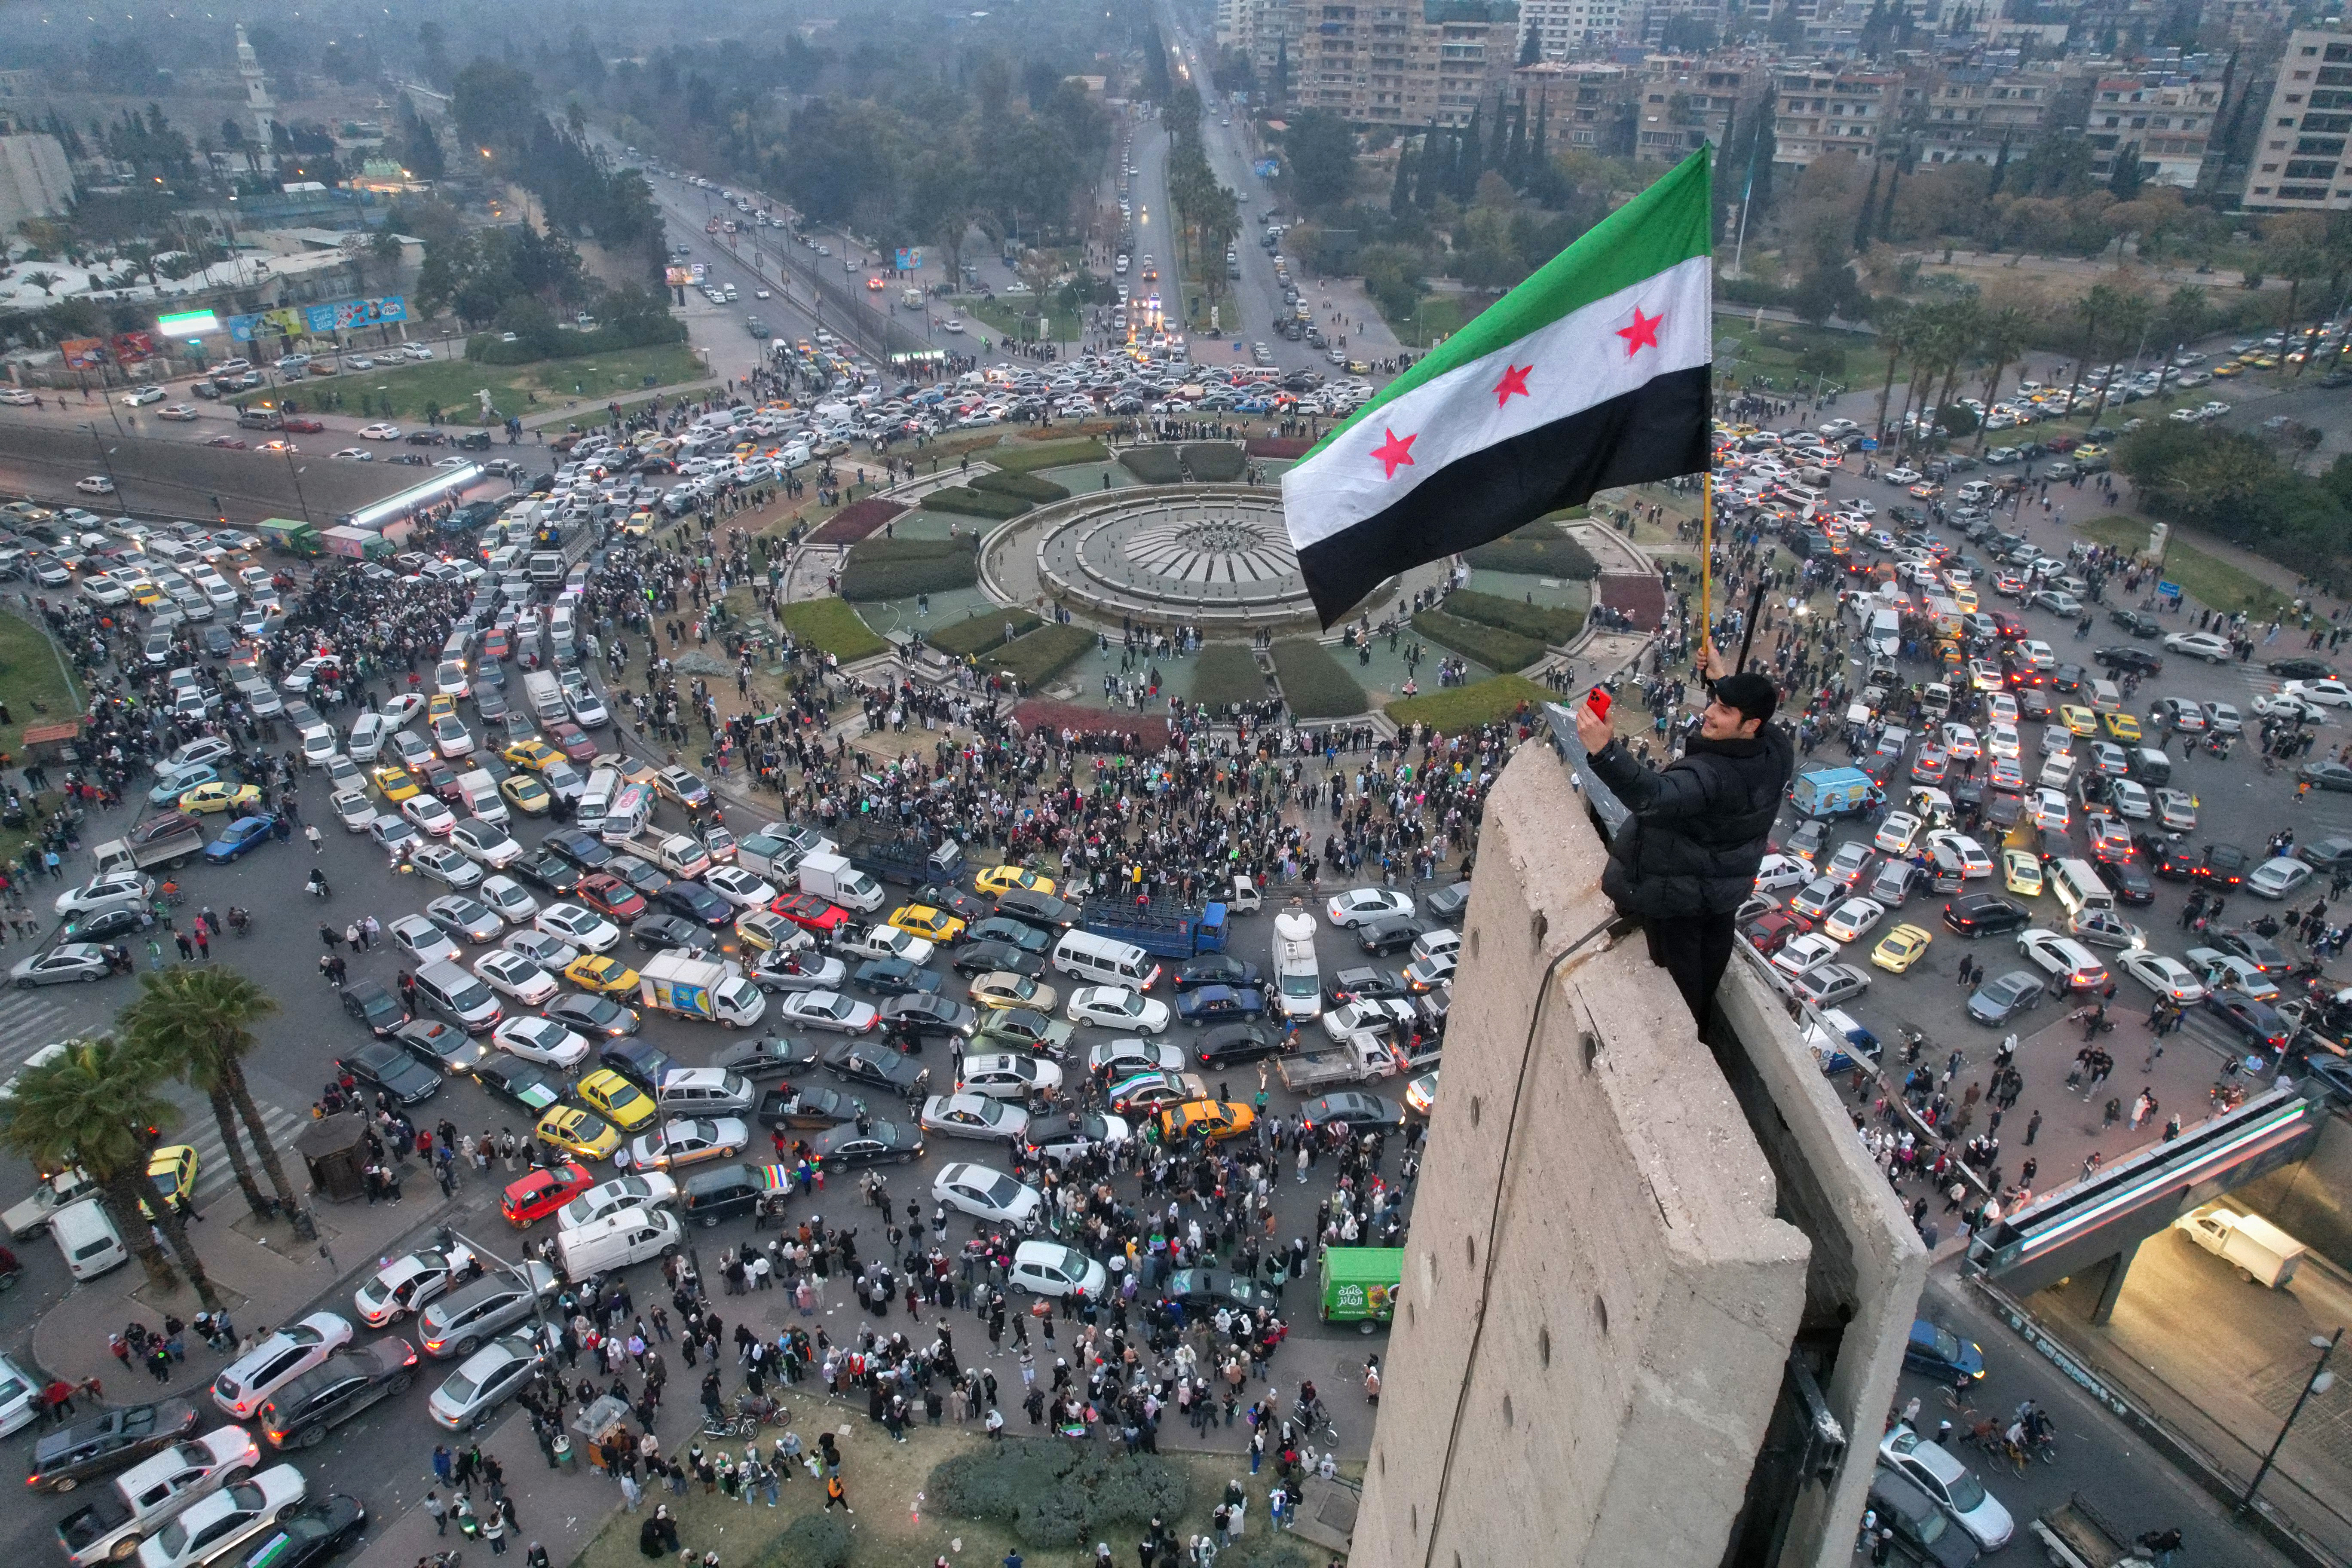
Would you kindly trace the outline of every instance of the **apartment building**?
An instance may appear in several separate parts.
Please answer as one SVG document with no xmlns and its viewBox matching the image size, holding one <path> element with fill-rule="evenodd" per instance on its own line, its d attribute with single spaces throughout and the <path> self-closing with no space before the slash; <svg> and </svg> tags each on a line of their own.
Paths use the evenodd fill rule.
<svg viewBox="0 0 2352 1568">
<path fill-rule="evenodd" d="M 1539 39 L 1539 58 L 1557 61 L 1567 60 L 1581 51 L 1613 46 L 1622 41 L 1638 40 L 1644 26 L 1644 7 L 1636 0 L 1525 0 L 1521 7 L 1520 49 L 1530 32 Z"/>
<path fill-rule="evenodd" d="M 1906 84 L 1901 99 L 1908 121 L 1919 130 L 1919 161 L 1932 164 L 1965 162 L 1990 164 L 1999 159 L 2002 145 L 2009 144 L 2014 156 L 2021 154 L 2041 135 L 2058 82 L 2054 75 L 1977 66 L 1958 66 Z"/>
<path fill-rule="evenodd" d="M 1290 55 L 1297 68 L 1292 100 L 1299 108 L 1323 108 L 1358 123 L 1465 125 L 1480 102 L 1492 100 L 1510 74 L 1517 36 L 1517 7 L 1505 0 L 1409 0 L 1404 4 L 1324 4 L 1293 7 L 1302 20 L 1300 38 Z"/>
<path fill-rule="evenodd" d="M 2243 205 L 2256 210 L 2329 210 L 2352 206 L 2352 166 L 2346 159 L 2347 137 L 2352 134 L 2352 33 L 2297 29 L 2290 35 L 2270 100 L 2262 134 L 2249 169 Z"/>
<path fill-rule="evenodd" d="M 2093 153 L 2091 172 L 2095 180 L 2110 179 L 2119 157 L 2126 151 L 2137 150 L 2143 182 L 2194 189 L 2201 172 L 2208 142 L 2221 106 L 2221 89 L 2219 81 L 2153 75 L 2101 78 L 2095 85 L 2084 135 Z"/>
<path fill-rule="evenodd" d="M 1779 96 L 1775 122 L 1776 164 L 1801 169 L 1825 154 L 1868 158 L 1877 156 L 1880 136 L 1896 117 L 1904 78 L 1898 74 L 1854 73 L 1817 66 L 1785 68 L 1779 72 L 1775 83 Z"/>
<path fill-rule="evenodd" d="M 1764 66 L 1730 60 L 1694 60 L 1667 56 L 1651 56 L 1642 62 L 1645 79 L 1639 83 L 1637 123 L 1633 152 L 1635 157 L 1647 161 L 1677 162 L 1704 144 L 1724 144 L 1727 125 L 1759 101 L 1769 73 Z"/>
</svg>

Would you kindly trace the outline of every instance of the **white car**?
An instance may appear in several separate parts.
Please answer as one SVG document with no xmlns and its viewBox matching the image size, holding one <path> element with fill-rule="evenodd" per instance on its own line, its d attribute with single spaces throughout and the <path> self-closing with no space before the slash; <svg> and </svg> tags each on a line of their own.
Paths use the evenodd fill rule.
<svg viewBox="0 0 2352 1568">
<path fill-rule="evenodd" d="M 2252 700 L 2252 707 L 2257 716 L 2315 723 L 2325 722 L 2327 711 L 2322 704 L 2290 686 L 2274 692 L 2259 695 Z"/>
<path fill-rule="evenodd" d="M 373 423 L 362 427 L 357 433 L 363 439 L 384 441 L 393 441 L 400 439 L 403 433 L 398 426 L 388 423 Z"/>
<path fill-rule="evenodd" d="M 1771 964 L 1792 979 L 1818 964 L 1836 959 L 1840 952 L 1840 945 L 1822 932 L 1803 932 L 1788 940 L 1771 956 Z"/>
<path fill-rule="evenodd" d="M 279 1513 L 301 1502 L 307 1488 L 299 1468 L 285 1463 L 206 1496 L 173 1519 L 137 1548 L 138 1568 L 190 1568 L 219 1559 L 276 1522 Z"/>
<path fill-rule="evenodd" d="M 581 955 L 581 950 L 558 933 L 541 930 L 535 925 L 509 932 L 501 945 L 509 951 L 519 952 L 553 973 L 559 973 Z"/>
<path fill-rule="evenodd" d="M 664 1123 L 657 1131 L 637 1136 L 630 1144 L 631 1166 L 637 1170 L 669 1170 L 712 1160 L 731 1158 L 748 1145 L 751 1135 L 744 1121 L 731 1117 L 672 1120 Z"/>
<path fill-rule="evenodd" d="M 494 1046 L 523 1059 L 567 1071 L 580 1065 L 589 1054 L 590 1045 L 585 1037 L 551 1020 L 535 1016 L 518 1016 L 502 1021 L 490 1036 Z M 507 951 L 503 955 L 524 963 L 533 963 L 520 954 Z M 477 963 L 477 973 L 483 973 L 482 963 Z"/>
<path fill-rule="evenodd" d="M 457 817 L 436 795 L 419 794 L 400 803 L 399 813 L 422 831 L 436 837 L 446 837 L 456 828 Z"/>
<path fill-rule="evenodd" d="M 1829 914 L 1823 923 L 1822 932 L 1835 942 L 1842 943 L 1858 940 L 1867 935 L 1885 916 L 1884 906 L 1870 899 L 1858 897 L 1846 900 Z"/>
<path fill-rule="evenodd" d="M 1016 1290 L 1048 1297 L 1059 1297 L 1082 1294 L 1092 1300 L 1101 1300 L 1108 1278 L 1105 1265 L 1072 1248 L 1054 1241 L 1034 1240 L 1023 1242 L 1016 1249 L 1010 1278 Z"/>
<path fill-rule="evenodd" d="M 516 1332 L 499 1338 L 467 1358 L 428 1399 L 428 1415 L 436 1425 L 452 1431 L 477 1429 L 490 1411 L 523 1387 L 543 1356 L 528 1332 Z"/>
<path fill-rule="evenodd" d="M 499 875 L 488 877 L 476 890 L 476 895 L 510 924 L 520 925 L 528 922 L 540 911 L 540 906 L 535 897 L 514 879 Z"/>
<path fill-rule="evenodd" d="M 462 953 L 453 940 L 426 916 L 411 914 L 395 919 L 388 927 L 395 951 L 411 962 L 419 965 L 444 961 L 457 961 Z"/>
<path fill-rule="evenodd" d="M 446 845 L 425 843 L 415 847 L 409 853 L 409 861 L 416 872 L 456 890 L 469 890 L 482 879 L 483 872 L 480 865 Z"/>
<path fill-rule="evenodd" d="M 494 869 L 502 868 L 523 856 L 525 848 L 500 825 L 478 818 L 470 818 L 455 826 L 450 835 L 451 846 L 469 858 Z"/>
<path fill-rule="evenodd" d="M 321 1311 L 283 1327 L 216 1374 L 209 1391 L 217 1405 L 238 1422 L 250 1419 L 272 1392 L 295 1377 L 317 1365 L 352 1340 L 352 1324 L 336 1313 Z"/>
<path fill-rule="evenodd" d="M 354 1304 L 360 1320 L 371 1328 L 383 1329 L 422 1309 L 445 1292 L 474 1261 L 470 1250 L 460 1245 L 447 1251 L 427 1250 L 409 1254 L 380 1268 L 368 1283 L 354 1292 Z"/>
<path fill-rule="evenodd" d="M 554 977 L 530 959 L 502 947 L 483 955 L 473 966 L 475 973 L 492 988 L 527 1006 L 540 1006 L 554 996 L 560 987 Z"/>
<path fill-rule="evenodd" d="M 328 455 L 331 459 L 359 461 L 373 461 L 374 454 L 368 449 L 358 447 L 347 447 L 335 450 Z"/>
<path fill-rule="evenodd" d="M 169 405 L 157 410 L 157 417 L 176 422 L 193 421 L 199 417 L 199 411 L 194 405 L 184 403 Z"/>
<path fill-rule="evenodd" d="M 1996 869 L 1990 855 L 1974 837 L 1948 830 L 1943 830 L 1930 836 L 1929 844 L 1945 847 L 1961 861 L 1964 877 L 1969 879 L 1990 878 Z"/>
<path fill-rule="evenodd" d="M 2302 860 L 2290 857 L 2277 857 L 2265 861 L 2246 876 L 2245 884 L 2247 890 L 2260 897 L 2278 901 L 2291 896 L 2310 881 L 2314 874 L 2313 868 Z"/>
<path fill-rule="evenodd" d="M 1170 1023 L 1170 1009 L 1165 1003 L 1144 995 L 1127 986 L 1091 986 L 1074 989 L 1066 1005 L 1066 1016 L 1072 1023 L 1097 1025 L 1147 1035 L 1165 1032 Z"/>
<path fill-rule="evenodd" d="M 2118 962 L 2125 972 L 2155 993 L 2186 1007 L 2202 1000 L 2209 989 L 2181 961 L 2142 948 L 2123 952 Z"/>
<path fill-rule="evenodd" d="M 2145 820 L 2153 816 L 2153 805 L 2147 790 L 2136 780 L 2117 777 L 2109 780 L 2110 801 L 2117 816 L 2126 819 Z"/>
<path fill-rule="evenodd" d="M 740 910 L 765 909 L 778 895 L 776 888 L 750 870 L 733 865 L 718 865 L 710 868 L 699 879 L 706 887 Z"/>
<path fill-rule="evenodd" d="M 1924 1438 L 1906 1424 L 1898 1423 L 1880 1438 L 1879 1463 L 1927 1494 L 1986 1554 L 2008 1545 L 2015 1531 L 2014 1518 L 1969 1469 L 1941 1445 Z"/>
<path fill-rule="evenodd" d="M 433 721 L 431 726 L 435 746 L 445 760 L 456 760 L 467 756 L 477 747 L 474 736 L 454 714 L 446 713 Z"/>
<path fill-rule="evenodd" d="M 875 1006 L 832 991 L 818 990 L 784 994 L 779 1011 L 784 1023 L 797 1023 L 812 1027 L 849 1034 L 861 1034 L 872 1030 L 880 1016 Z"/>
<path fill-rule="evenodd" d="M 1763 858 L 1754 885 L 1759 891 L 1780 891 L 1802 886 L 1813 879 L 1817 873 L 1813 866 L 1798 857 L 1781 853 L 1771 853 Z"/>
<path fill-rule="evenodd" d="M 1944 747 L 1950 758 L 1957 760 L 1975 759 L 1982 755 L 1979 737 L 1971 726 L 1958 721 L 1948 721 L 1940 728 Z"/>
<path fill-rule="evenodd" d="M 957 1163 L 947 1165 L 935 1176 L 931 1190 L 935 1204 L 972 1215 L 987 1223 L 1027 1228 L 1035 1223 L 1044 1202 L 1039 1191 L 1002 1172 L 977 1163 Z"/>
<path fill-rule="evenodd" d="M 620 942 L 622 933 L 617 925 L 583 906 L 560 900 L 542 909 L 533 921 L 536 930 L 561 937 L 590 953 L 604 955 Z"/>
<path fill-rule="evenodd" d="M 2105 984 L 2108 973 L 2103 963 L 2082 942 L 2047 929 L 2032 928 L 2019 933 L 2016 944 L 2021 954 L 2057 980 L 2062 990 L 2093 990 Z"/>
<path fill-rule="evenodd" d="M 979 1094 L 930 1095 L 924 1100 L 918 1121 L 925 1130 L 950 1136 L 1001 1140 L 1009 1143 L 1019 1141 L 1026 1131 L 1029 1118 L 1026 1110 Z"/>
<path fill-rule="evenodd" d="M 623 1209 L 656 1206 L 674 1202 L 678 1189 L 674 1180 L 663 1173 L 625 1175 L 601 1184 L 564 1205 L 559 1215 L 560 1229 L 574 1229 Z"/>
<path fill-rule="evenodd" d="M 113 480 L 105 475 L 85 476 L 77 481 L 75 487 L 78 491 L 88 494 L 102 496 L 113 493 L 116 488 Z"/>
<path fill-rule="evenodd" d="M 168 395 L 163 387 L 152 384 L 142 385 L 121 395 L 121 400 L 124 405 L 134 407 L 163 401 Z"/>
<path fill-rule="evenodd" d="M 1097 1079 L 1114 1083 L 1137 1074 L 1156 1072 L 1181 1073 L 1186 1069 L 1188 1060 L 1181 1047 L 1131 1037 L 1098 1042 L 1089 1047 L 1087 1058 L 1087 1071 Z"/>
<path fill-rule="evenodd" d="M 2167 650 L 2201 658 L 2217 665 L 2227 662 L 2233 657 L 2233 650 L 2225 639 L 2202 632 L 2189 632 L 2169 635 L 2163 639 L 2163 646 Z"/>
<path fill-rule="evenodd" d="M 2352 686 L 2332 677 L 2314 679 L 2288 681 L 2282 689 L 2293 692 L 2308 701 L 2326 707 L 2352 707 Z"/>
<path fill-rule="evenodd" d="M 413 361 L 430 361 L 435 358 L 435 351 L 425 344 L 410 342 L 401 345 L 401 357 Z"/>
<path fill-rule="evenodd" d="M 358 790 L 337 791 L 331 798 L 331 808 L 348 832 L 364 832 L 374 818 L 376 812 L 373 801 L 365 792 Z"/>
<path fill-rule="evenodd" d="M 1987 754 L 1996 760 L 2021 760 L 2022 750 L 2020 733 L 2014 722 L 1994 721 L 1988 725 L 1984 739 L 1984 749 Z"/>
<path fill-rule="evenodd" d="M 1064 1079 L 1061 1068 L 1030 1054 L 982 1053 L 965 1058 L 957 1091 L 1024 1102 L 1034 1093 L 1058 1091 Z"/>
<path fill-rule="evenodd" d="M 1412 918 L 1415 907 L 1413 900 L 1406 895 L 1384 889 L 1366 887 L 1345 890 L 1330 899 L 1327 911 L 1330 924 L 1343 929 L 1392 916 Z"/>
<path fill-rule="evenodd" d="M 1875 847 L 1895 857 L 1907 855 L 1923 825 L 1920 818 L 1907 812 L 1890 811 L 1872 841 Z"/>
</svg>

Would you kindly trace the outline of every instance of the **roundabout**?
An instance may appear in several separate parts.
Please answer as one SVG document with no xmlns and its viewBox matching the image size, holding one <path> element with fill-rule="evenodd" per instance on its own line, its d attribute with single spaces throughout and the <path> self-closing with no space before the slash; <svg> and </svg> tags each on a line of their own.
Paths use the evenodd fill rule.
<svg viewBox="0 0 2352 1568">
<path fill-rule="evenodd" d="M 1032 552 L 1040 587 L 1072 609 L 1119 624 L 1134 618 L 1168 618 L 1235 627 L 1314 620 L 1314 611 L 1285 526 L 1278 489 L 1263 485 L 1187 485 L 1119 490 L 1066 501 L 1007 526 L 1004 548 Z"/>
</svg>

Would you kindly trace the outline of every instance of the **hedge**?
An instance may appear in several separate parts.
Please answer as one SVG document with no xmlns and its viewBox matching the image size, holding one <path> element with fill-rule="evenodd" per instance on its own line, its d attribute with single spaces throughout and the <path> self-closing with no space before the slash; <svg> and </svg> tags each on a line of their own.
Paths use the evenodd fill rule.
<svg viewBox="0 0 2352 1568">
<path fill-rule="evenodd" d="M 1008 1439 L 948 1459 L 930 1471 L 926 1489 L 934 1506 L 950 1516 L 1004 1523 L 1024 1545 L 1035 1548 L 1079 1546 L 1157 1518 L 1172 1521 L 1186 1512 L 1191 1487 L 1183 1472 L 1156 1455 L 1110 1455 L 1099 1445 Z"/>
<path fill-rule="evenodd" d="M 955 539 L 868 538 L 851 548 L 840 582 L 843 598 L 868 601 L 905 597 L 919 593 L 946 591 L 977 584 L 977 538 L 968 535 Z"/>
<path fill-rule="evenodd" d="M 1578 609 L 1543 605 L 1465 589 L 1454 592 L 1441 603 L 1444 612 L 1455 617 L 1520 634 L 1549 645 L 1564 644 L 1580 630 L 1585 615 Z"/>
<path fill-rule="evenodd" d="M 885 523 L 909 510 L 907 504 L 879 497 L 869 497 L 845 507 L 820 525 L 810 537 L 812 542 L 823 544 L 853 544 L 881 530 Z"/>
<path fill-rule="evenodd" d="M 1295 717 L 1305 719 L 1349 717 L 1365 712 L 1370 705 L 1364 689 L 1322 643 L 1301 638 L 1276 642 L 1271 652 L 1284 698 Z"/>
<path fill-rule="evenodd" d="M 969 486 L 949 486 L 929 492 L 921 498 L 921 504 L 926 510 L 966 515 L 994 521 L 1003 521 L 1019 515 L 1032 509 L 1034 502 L 1012 495 L 986 492 Z"/>
<path fill-rule="evenodd" d="M 1194 702 L 1219 705 L 1263 701 L 1267 695 L 1265 678 L 1248 647 L 1231 643 L 1208 643 L 1202 649 L 1193 672 L 1192 699 Z"/>
<path fill-rule="evenodd" d="M 1240 479 L 1246 470 L 1246 455 L 1239 445 L 1227 442 L 1190 443 L 1181 448 L 1182 459 L 1195 479 L 1202 482 L 1232 482 Z"/>
<path fill-rule="evenodd" d="M 1557 694 L 1517 674 L 1506 674 L 1464 686 L 1442 689 L 1388 704 L 1384 711 L 1400 727 L 1426 722 L 1441 733 L 1456 734 L 1507 718 L 1526 703 L 1532 710 L 1537 704 L 1557 700 Z"/>
<path fill-rule="evenodd" d="M 1096 634 L 1081 625 L 1047 625 L 1001 646 L 988 657 L 987 666 L 1016 675 L 1028 689 L 1040 687 L 1096 645 Z"/>
<path fill-rule="evenodd" d="M 1004 628 L 1008 623 L 1013 626 L 1015 637 L 1035 629 L 1043 624 L 1039 616 L 1025 610 L 1009 608 L 999 611 L 980 614 L 943 627 L 927 637 L 928 643 L 936 649 L 959 658 L 985 654 L 1007 642 Z"/>
<path fill-rule="evenodd" d="M 506 342 L 496 331 L 472 334 L 467 341 L 464 358 L 475 363 L 513 365 L 550 359 L 570 360 L 618 353 L 632 348 L 686 342 L 688 333 L 685 323 L 661 310 L 625 323 L 610 324 L 587 331 L 553 331 L 544 335 L 524 334 L 513 342 Z"/>
<path fill-rule="evenodd" d="M 1315 1560 L 1300 1551 L 1294 1540 L 1269 1531 L 1262 1530 L 1244 1536 L 1220 1551 L 1217 1560 L 1220 1568 L 1318 1568 Z"/>
<path fill-rule="evenodd" d="M 1118 462 L 1145 484 L 1169 484 L 1180 482 L 1183 477 L 1178 447 L 1166 446 L 1142 446 L 1129 448 L 1119 455 Z"/>
<path fill-rule="evenodd" d="M 1550 524 L 1538 522 L 1465 552 L 1465 559 L 1473 568 L 1576 580 L 1590 580 L 1599 575 L 1599 563 L 1581 544 Z"/>
<path fill-rule="evenodd" d="M 828 1509 L 798 1518 L 755 1559 L 753 1568 L 845 1568 L 851 1554 L 851 1539 L 847 1524 Z M 1276 1568 L 1271 1560 L 1263 1568 Z"/>
<path fill-rule="evenodd" d="M 833 655 L 845 664 L 888 651 L 887 640 L 870 630 L 844 597 L 790 602 L 782 607 L 781 621 L 796 640 Z"/>
<path fill-rule="evenodd" d="M 999 469 L 1021 472 L 1106 460 L 1109 455 L 1103 444 L 1091 437 L 1087 438 L 1009 443 L 979 454 Z"/>
<path fill-rule="evenodd" d="M 1070 493 L 1066 488 L 1056 483 L 1019 471 L 992 471 L 973 478 L 970 488 L 976 490 L 996 493 L 1032 503 L 1040 504 L 1066 499 Z"/>
<path fill-rule="evenodd" d="M 1546 652 L 1542 642 L 1519 633 L 1461 618 L 1440 610 L 1425 610 L 1412 616 L 1411 625 L 1416 634 L 1497 671 L 1515 671 L 1533 663 Z"/>
</svg>

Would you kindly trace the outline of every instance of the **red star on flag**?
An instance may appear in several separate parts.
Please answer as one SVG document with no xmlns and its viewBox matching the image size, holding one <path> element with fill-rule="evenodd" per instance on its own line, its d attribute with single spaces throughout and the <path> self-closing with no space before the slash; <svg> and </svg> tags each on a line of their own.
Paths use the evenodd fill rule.
<svg viewBox="0 0 2352 1568">
<path fill-rule="evenodd" d="M 1409 435 L 1401 438 L 1384 426 L 1385 444 L 1372 450 L 1370 455 L 1384 466 L 1384 479 L 1392 478 L 1400 466 L 1413 466 L 1413 460 L 1410 455 L 1411 447 L 1418 435 Z"/>
<path fill-rule="evenodd" d="M 1512 366 L 1507 362 L 1507 368 L 1494 390 L 1496 395 L 1498 408 L 1506 405 L 1512 395 L 1531 396 L 1528 385 L 1528 377 L 1533 366 Z"/>
<path fill-rule="evenodd" d="M 1654 348 L 1659 346 L 1655 331 L 1664 320 L 1663 314 L 1645 318 L 1637 305 L 1633 313 L 1633 323 L 1631 327 L 1617 330 L 1617 334 L 1628 342 L 1627 354 L 1629 359 L 1643 346 Z"/>
</svg>

